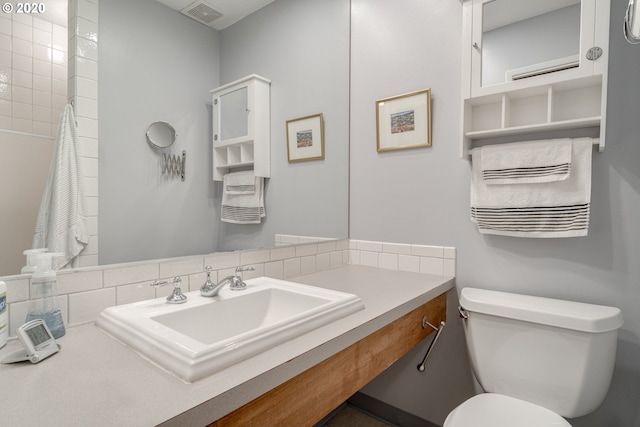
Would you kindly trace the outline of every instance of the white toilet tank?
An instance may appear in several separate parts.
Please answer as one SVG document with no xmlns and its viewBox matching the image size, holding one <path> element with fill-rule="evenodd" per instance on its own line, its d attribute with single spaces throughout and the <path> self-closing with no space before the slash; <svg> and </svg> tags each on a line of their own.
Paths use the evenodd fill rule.
<svg viewBox="0 0 640 427">
<path fill-rule="evenodd" d="M 467 344 L 474 373 L 485 391 L 511 396 L 546 407 L 564 417 L 572 418 L 588 414 L 601 404 L 608 391 L 614 366 L 617 342 L 617 331 L 623 323 L 621 312 L 618 308 L 464 287 L 460 297 L 461 313 L 466 312 L 468 318 L 464 321 Z"/>
</svg>

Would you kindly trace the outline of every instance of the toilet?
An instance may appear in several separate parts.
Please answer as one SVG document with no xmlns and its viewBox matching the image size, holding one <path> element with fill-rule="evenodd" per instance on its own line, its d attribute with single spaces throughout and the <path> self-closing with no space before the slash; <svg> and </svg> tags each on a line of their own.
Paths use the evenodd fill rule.
<svg viewBox="0 0 640 427">
<path fill-rule="evenodd" d="M 485 392 L 475 396 L 462 403 L 447 416 L 443 427 L 521 427 L 572 426 L 564 419 L 582 416 L 595 410 L 603 401 L 608 391 L 614 367 L 617 342 L 617 332 L 624 322 L 619 308 L 472 288 L 463 288 L 460 297 L 460 308 L 471 365 L 475 376 Z"/>
</svg>

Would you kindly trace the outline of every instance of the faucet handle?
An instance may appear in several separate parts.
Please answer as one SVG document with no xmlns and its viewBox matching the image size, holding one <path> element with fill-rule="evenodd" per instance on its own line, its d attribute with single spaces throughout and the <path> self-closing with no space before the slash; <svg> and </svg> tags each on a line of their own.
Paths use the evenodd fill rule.
<svg viewBox="0 0 640 427">
<path fill-rule="evenodd" d="M 206 275 L 206 279 L 205 283 L 201 286 L 200 291 L 201 295 L 206 296 L 212 296 L 215 288 L 215 284 L 211 281 L 211 275 L 212 267 L 209 265 L 205 267 Z"/>
<path fill-rule="evenodd" d="M 181 288 L 181 284 L 182 280 L 178 275 L 172 281 L 164 280 L 157 280 L 151 283 L 151 286 L 158 287 L 166 285 L 170 283 L 174 283 L 174 288 L 172 293 L 166 297 L 167 303 L 173 304 L 177 304 L 186 302 L 187 298 L 182 292 Z"/>
<path fill-rule="evenodd" d="M 255 268 L 250 266 L 245 268 L 241 266 L 238 266 L 235 270 L 235 272 L 237 276 L 242 276 L 238 273 L 241 273 L 247 271 L 255 271 Z"/>
<path fill-rule="evenodd" d="M 241 290 L 246 289 L 247 286 L 243 279 L 242 274 L 243 272 L 248 271 L 253 271 L 256 269 L 253 267 L 248 267 L 244 268 L 240 266 L 235 269 L 235 277 L 230 288 L 233 290 Z"/>
<path fill-rule="evenodd" d="M 182 292 L 181 288 L 181 284 L 182 280 L 179 276 L 176 276 L 173 281 L 174 285 L 174 289 L 171 295 L 167 296 L 167 302 L 173 304 L 178 304 L 186 302 L 187 298 Z"/>
</svg>

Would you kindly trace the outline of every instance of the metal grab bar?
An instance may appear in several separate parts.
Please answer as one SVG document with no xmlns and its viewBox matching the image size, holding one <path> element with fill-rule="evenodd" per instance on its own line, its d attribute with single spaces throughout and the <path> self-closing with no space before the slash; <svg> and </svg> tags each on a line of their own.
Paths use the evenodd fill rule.
<svg viewBox="0 0 640 427">
<path fill-rule="evenodd" d="M 439 328 L 435 326 L 428 322 L 427 317 L 425 316 L 422 323 L 423 328 L 430 327 L 437 333 L 429 345 L 422 361 L 417 367 L 418 372 L 424 372 L 426 362 L 434 346 L 445 326 L 445 321 L 441 321 Z"/>
</svg>

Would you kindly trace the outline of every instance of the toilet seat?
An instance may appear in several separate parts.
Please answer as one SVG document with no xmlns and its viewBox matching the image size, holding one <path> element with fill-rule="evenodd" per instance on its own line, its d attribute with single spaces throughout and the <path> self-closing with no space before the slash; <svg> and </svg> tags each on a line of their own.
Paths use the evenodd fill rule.
<svg viewBox="0 0 640 427">
<path fill-rule="evenodd" d="M 443 427 L 566 427 L 572 427 L 566 420 L 554 412 L 541 406 L 515 398 L 495 393 L 484 393 L 475 396 L 462 403 L 447 416 Z"/>
</svg>

